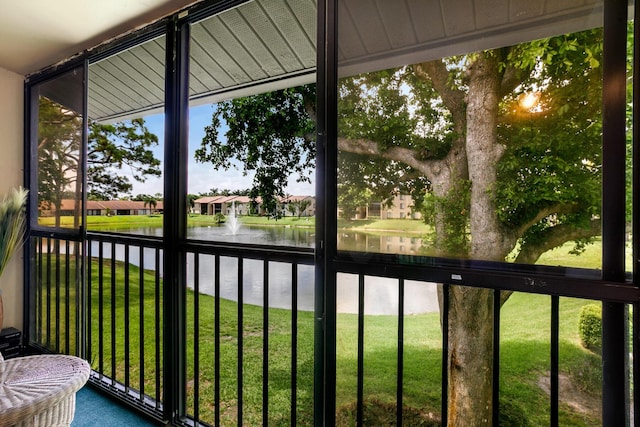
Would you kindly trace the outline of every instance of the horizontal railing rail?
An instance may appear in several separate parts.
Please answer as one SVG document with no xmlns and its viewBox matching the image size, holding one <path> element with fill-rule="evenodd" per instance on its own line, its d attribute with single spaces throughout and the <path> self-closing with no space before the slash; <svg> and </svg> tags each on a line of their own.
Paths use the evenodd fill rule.
<svg viewBox="0 0 640 427">
<path fill-rule="evenodd" d="M 186 258 L 185 357 L 185 381 L 184 425 L 313 425 L 314 331 L 314 249 L 196 241 L 188 241 L 179 246 Z M 581 299 L 633 303 L 632 329 L 639 327 L 637 313 L 638 289 L 628 284 L 607 283 L 576 271 L 580 278 L 536 272 L 528 278 L 523 274 L 421 265 L 401 265 L 386 258 L 340 252 L 334 264 L 337 276 L 338 328 L 336 339 L 347 343 L 338 347 L 338 365 L 351 365 L 337 374 L 353 375 L 353 386 L 341 384 L 332 398 L 339 399 L 338 411 L 353 412 L 354 425 L 363 425 L 371 399 L 393 401 L 395 425 L 410 425 L 406 412 L 413 400 L 415 350 L 410 343 L 415 330 L 413 313 L 418 298 L 430 304 L 428 310 L 438 316 L 438 330 L 432 350 L 439 387 L 440 422 L 446 423 L 448 400 L 449 315 L 450 303 L 450 289 L 461 284 L 489 289 L 494 295 L 493 402 L 494 419 L 498 420 L 503 412 L 502 392 L 504 326 L 500 306 L 504 291 L 539 296 L 548 308 L 547 326 L 548 416 L 552 426 L 561 421 L 562 338 L 563 301 Z M 32 344 L 56 352 L 81 355 L 90 361 L 93 371 L 90 381 L 124 402 L 159 420 L 163 418 L 163 396 L 175 390 L 166 390 L 163 381 L 163 310 L 167 302 L 162 299 L 163 242 L 161 238 L 105 233 L 88 233 L 86 242 L 43 235 L 32 237 Z M 389 346 L 382 360 L 369 346 L 383 314 Z M 369 388 L 383 377 L 395 385 L 392 392 L 382 392 Z M 392 361 L 393 372 L 370 372 L 381 360 Z M 371 297 L 384 309 L 372 308 Z M 635 366 L 636 345 L 630 353 Z"/>
<path fill-rule="evenodd" d="M 308 379 L 313 377 L 313 300 L 313 270 L 314 256 L 313 249 L 191 241 L 181 246 L 187 258 L 188 328 L 187 342 L 188 362 L 187 424 L 216 425 L 231 416 L 236 420 L 273 420 L 275 416 L 268 411 L 274 373 L 270 367 L 279 364 L 271 354 L 279 347 L 286 347 L 289 404 L 286 413 L 276 409 L 277 425 L 285 418 L 294 424 L 311 420 L 312 385 L 308 380 L 298 381 L 301 368 Z M 163 417 L 163 394 L 174 392 L 163 388 L 163 306 L 162 291 L 163 243 L 161 238 L 105 233 L 87 233 L 86 244 L 44 236 L 34 237 L 34 266 L 36 270 L 33 345 L 55 352 L 75 352 L 90 361 L 93 371 L 89 381 L 127 404 L 133 406 L 159 420 Z M 77 319 L 78 331 L 65 347 L 66 318 Z M 303 327 L 305 366 L 299 366 L 300 312 L 307 321 Z M 244 402 L 258 391 L 263 405 L 258 412 Z M 63 291 L 71 286 L 77 290 L 73 305 L 64 303 L 72 294 Z M 304 292 L 298 292 L 300 282 L 304 282 Z M 259 361 L 260 369 L 250 371 Z M 234 312 L 233 319 L 224 314 Z M 235 407 L 230 416 L 227 409 Z M 86 337 L 82 348 L 82 333 Z M 285 354 L 278 348 L 278 356 Z M 287 327 L 282 329 L 285 317 Z"/>
</svg>

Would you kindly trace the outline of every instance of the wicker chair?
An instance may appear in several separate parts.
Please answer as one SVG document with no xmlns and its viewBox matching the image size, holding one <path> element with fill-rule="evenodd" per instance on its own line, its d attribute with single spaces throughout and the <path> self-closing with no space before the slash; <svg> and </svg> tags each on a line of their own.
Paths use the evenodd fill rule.
<svg viewBox="0 0 640 427">
<path fill-rule="evenodd" d="M 87 382 L 91 369 L 87 362 L 74 356 L 56 355 L 38 355 L 17 358 L 4 361 L 0 361 L 0 427 L 11 426 L 35 426 L 48 427 L 69 426 L 74 417 L 76 392 Z"/>
</svg>

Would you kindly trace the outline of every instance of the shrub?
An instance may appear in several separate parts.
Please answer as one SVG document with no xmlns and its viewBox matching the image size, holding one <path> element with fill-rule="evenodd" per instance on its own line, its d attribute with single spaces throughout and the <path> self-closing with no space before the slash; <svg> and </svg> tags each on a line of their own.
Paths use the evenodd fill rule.
<svg viewBox="0 0 640 427">
<path fill-rule="evenodd" d="M 499 408 L 499 425 L 502 427 L 528 427 L 530 424 L 521 405 L 511 400 L 505 399 L 500 399 Z"/>
<path fill-rule="evenodd" d="M 600 351 L 602 344 L 602 310 L 600 305 L 594 304 L 587 304 L 581 308 L 579 319 L 579 331 L 582 343 L 584 347 L 595 351 Z"/>
</svg>

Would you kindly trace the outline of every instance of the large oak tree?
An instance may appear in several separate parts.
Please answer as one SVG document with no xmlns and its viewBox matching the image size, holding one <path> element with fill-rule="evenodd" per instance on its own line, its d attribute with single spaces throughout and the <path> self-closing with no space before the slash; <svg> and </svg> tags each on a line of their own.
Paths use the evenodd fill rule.
<svg viewBox="0 0 640 427">
<path fill-rule="evenodd" d="M 338 147 L 338 196 L 351 211 L 349 201 L 364 197 L 389 198 L 396 192 L 412 193 L 434 230 L 433 245 L 425 248 L 426 254 L 443 257 L 502 262 L 533 263 L 546 251 L 573 240 L 579 252 L 590 239 L 600 234 L 601 184 L 601 148 L 602 36 L 598 29 L 529 43 L 342 78 L 339 88 Z M 308 86 L 218 103 L 196 159 L 211 162 L 217 167 L 231 167 L 235 158 L 246 171 L 255 171 L 255 193 L 265 200 L 282 194 L 290 173 L 306 178 L 314 155 L 313 132 L 315 105 L 312 86 Z M 450 288 L 448 375 L 449 424 L 457 426 L 492 425 L 493 290 L 460 285 Z M 219 134 L 223 121 L 230 127 L 224 136 Z M 504 291 L 497 304 L 503 304 L 510 294 Z M 523 104 L 524 97 L 533 97 L 535 104 Z"/>
</svg>

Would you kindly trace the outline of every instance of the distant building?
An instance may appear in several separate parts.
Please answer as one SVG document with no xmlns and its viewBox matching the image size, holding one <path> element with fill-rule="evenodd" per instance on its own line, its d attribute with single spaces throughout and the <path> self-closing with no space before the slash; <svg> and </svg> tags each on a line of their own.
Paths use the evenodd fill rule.
<svg viewBox="0 0 640 427">
<path fill-rule="evenodd" d="M 421 219 L 421 214 L 414 210 L 414 204 L 412 196 L 407 194 L 396 194 L 391 201 L 391 206 L 387 206 L 382 202 L 372 202 L 368 205 L 357 208 L 355 217 L 352 219 L 366 219 L 370 218 L 391 219 Z"/>
<path fill-rule="evenodd" d="M 110 215 L 114 216 L 129 215 L 149 215 L 163 212 L 163 201 L 156 201 L 155 206 L 151 206 L 148 202 L 128 200 L 113 200 L 101 201 L 87 200 L 87 216 L 103 216 Z M 76 205 L 76 201 L 72 199 L 64 199 L 61 204 L 60 213 L 61 216 L 70 216 L 74 215 Z M 40 216 L 55 216 L 55 206 L 51 205 L 47 205 L 40 209 Z"/>
<path fill-rule="evenodd" d="M 242 196 L 232 195 L 230 196 L 206 196 L 199 198 L 194 201 L 195 205 L 195 211 L 203 215 L 214 215 L 218 213 L 225 215 L 229 215 L 235 206 L 236 215 L 248 215 L 254 213 L 260 213 L 261 209 L 261 199 L 259 198 L 254 202 L 247 196 Z"/>
<path fill-rule="evenodd" d="M 420 219 L 422 215 L 418 212 L 413 212 L 414 205 L 412 196 L 405 194 L 396 194 L 392 200 L 391 206 L 387 207 L 380 203 L 376 204 L 379 205 L 372 210 L 379 212 L 380 219 Z"/>
<path fill-rule="evenodd" d="M 230 196 L 206 196 L 199 198 L 194 201 L 195 207 L 195 211 L 203 215 L 214 215 L 218 213 L 225 215 L 229 215 L 234 206 L 236 215 L 247 215 L 254 214 L 263 215 L 265 213 L 262 207 L 262 200 L 259 198 L 252 202 L 248 196 L 242 196 L 232 195 Z M 283 216 L 298 216 L 298 211 L 294 214 L 286 207 L 292 203 L 298 203 L 305 200 L 309 201 L 308 205 L 299 216 L 303 216 L 307 217 L 315 215 L 315 197 L 311 196 L 291 196 L 279 199 L 279 208 Z"/>
</svg>

